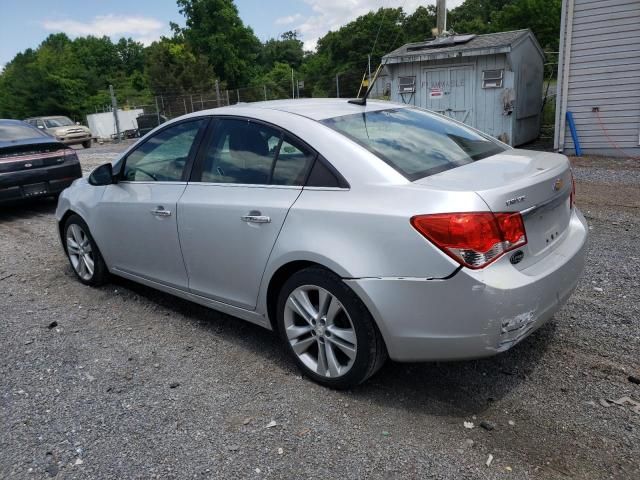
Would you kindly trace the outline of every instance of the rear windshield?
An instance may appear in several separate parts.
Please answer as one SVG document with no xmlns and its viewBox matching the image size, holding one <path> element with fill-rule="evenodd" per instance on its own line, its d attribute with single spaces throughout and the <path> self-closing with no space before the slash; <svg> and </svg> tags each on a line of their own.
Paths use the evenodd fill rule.
<svg viewBox="0 0 640 480">
<path fill-rule="evenodd" d="M 18 141 L 46 136 L 38 130 L 26 124 L 12 123 L 0 123 L 0 141 Z"/>
<path fill-rule="evenodd" d="M 343 134 L 366 148 L 412 181 L 476 161 L 504 151 L 506 147 L 489 137 L 440 116 L 415 108 L 395 108 L 384 110 L 366 112 L 326 119 L 322 123 Z"/>
</svg>

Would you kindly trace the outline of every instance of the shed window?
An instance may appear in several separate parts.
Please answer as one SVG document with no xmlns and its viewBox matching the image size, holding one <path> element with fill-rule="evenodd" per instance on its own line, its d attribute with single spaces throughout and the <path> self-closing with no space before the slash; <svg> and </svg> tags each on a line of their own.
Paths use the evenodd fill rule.
<svg viewBox="0 0 640 480">
<path fill-rule="evenodd" d="M 500 69 L 498 70 L 484 70 L 483 73 L 482 84 L 482 88 L 502 88 L 503 84 L 503 74 L 504 70 Z"/>
<path fill-rule="evenodd" d="M 403 77 L 399 77 L 399 93 L 414 93 L 416 85 L 416 76 L 405 76 Z"/>
</svg>

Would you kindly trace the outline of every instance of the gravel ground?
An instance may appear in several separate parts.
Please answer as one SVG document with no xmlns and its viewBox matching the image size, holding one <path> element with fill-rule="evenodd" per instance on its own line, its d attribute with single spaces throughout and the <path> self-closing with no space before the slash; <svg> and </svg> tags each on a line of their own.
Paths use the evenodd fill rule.
<svg viewBox="0 0 640 480">
<path fill-rule="evenodd" d="M 0 478 L 298 478 L 473 479 L 516 478 L 567 479 L 640 478 L 640 416 L 630 405 L 616 406 L 604 401 L 627 397 L 640 402 L 640 387 L 628 378 L 640 375 L 639 281 L 640 253 L 638 164 L 601 159 L 576 161 L 578 200 L 591 228 L 589 263 L 579 288 L 555 319 L 508 353 L 489 359 L 456 363 L 388 364 L 366 384 L 348 392 L 330 391 L 299 376 L 273 334 L 236 319 L 120 279 L 96 290 L 77 283 L 59 245 L 53 213 L 56 203 L 46 200 L 0 210 L 0 339 Z M 106 145 L 78 151 L 86 170 L 115 156 L 123 147 Z M 471 430 L 462 423 L 474 422 Z"/>
</svg>

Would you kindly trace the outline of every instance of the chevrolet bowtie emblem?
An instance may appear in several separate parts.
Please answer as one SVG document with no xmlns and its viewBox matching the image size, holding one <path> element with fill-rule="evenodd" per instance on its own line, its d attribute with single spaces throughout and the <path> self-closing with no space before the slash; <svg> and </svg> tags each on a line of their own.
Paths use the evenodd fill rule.
<svg viewBox="0 0 640 480">
<path fill-rule="evenodd" d="M 558 178 L 555 182 L 553 186 L 553 190 L 557 192 L 557 191 L 561 190 L 564 184 L 563 180 L 560 178 Z"/>
</svg>

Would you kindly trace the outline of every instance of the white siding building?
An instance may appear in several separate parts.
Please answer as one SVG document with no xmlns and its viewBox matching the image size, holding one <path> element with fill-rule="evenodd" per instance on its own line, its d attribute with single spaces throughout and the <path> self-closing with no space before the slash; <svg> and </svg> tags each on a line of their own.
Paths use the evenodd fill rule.
<svg viewBox="0 0 640 480">
<path fill-rule="evenodd" d="M 557 150 L 570 154 L 575 153 L 575 147 L 567 120 L 567 112 L 571 112 L 574 119 L 578 140 L 584 154 L 640 157 L 640 0 L 563 0 L 554 146 Z"/>
</svg>

